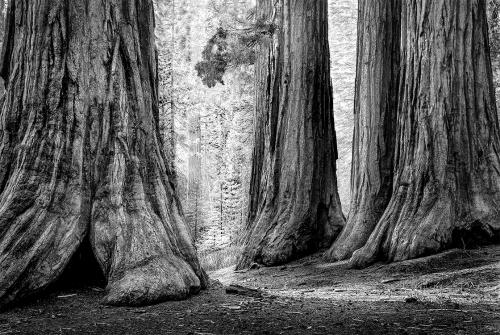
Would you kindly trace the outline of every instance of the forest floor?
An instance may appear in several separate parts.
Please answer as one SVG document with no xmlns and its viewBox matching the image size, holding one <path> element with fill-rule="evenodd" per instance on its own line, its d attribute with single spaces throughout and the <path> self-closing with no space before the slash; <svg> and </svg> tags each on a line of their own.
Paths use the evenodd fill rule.
<svg viewBox="0 0 500 335">
<path fill-rule="evenodd" d="M 171 302 L 140 308 L 118 308 L 101 305 L 100 301 L 104 294 L 102 290 L 94 288 L 70 289 L 53 292 L 33 301 L 0 314 L 0 335 L 9 334 L 220 334 L 500 334 L 500 246 L 465 251 L 455 250 L 436 256 L 388 265 L 378 264 L 364 270 L 349 270 L 345 263 L 324 263 L 319 257 L 310 257 L 283 267 L 263 268 L 236 273 L 230 268 L 211 273 L 213 283 L 211 288 L 186 301 Z M 257 291 L 240 290 L 237 294 L 227 294 L 226 287 L 232 284 L 253 288 Z"/>
</svg>

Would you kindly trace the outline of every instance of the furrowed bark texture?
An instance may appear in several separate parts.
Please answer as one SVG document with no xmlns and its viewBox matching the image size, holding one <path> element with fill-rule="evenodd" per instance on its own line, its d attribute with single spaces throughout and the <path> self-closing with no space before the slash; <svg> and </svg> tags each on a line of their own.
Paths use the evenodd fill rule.
<svg viewBox="0 0 500 335">
<path fill-rule="evenodd" d="M 40 291 L 60 276 L 76 249 L 87 236 L 97 260 L 108 281 L 106 302 L 110 304 L 140 305 L 170 299 L 184 298 L 205 286 L 206 278 L 199 264 L 190 234 L 187 230 L 162 149 L 159 131 L 157 92 L 157 71 L 154 38 L 153 6 L 150 0 L 90 0 L 74 1 L 52 0 L 11 0 L 8 12 L 6 42 L 4 46 L 0 73 L 7 83 L 5 99 L 0 115 L 0 307 Z"/>
<path fill-rule="evenodd" d="M 448 0 L 402 1 L 401 22 L 401 70 L 393 187 L 393 194 L 385 212 L 376 226 L 365 245 L 354 253 L 349 264 L 354 267 L 363 267 L 379 259 L 394 261 L 408 259 L 435 253 L 456 244 L 460 246 L 497 239 L 500 226 L 500 147 L 499 126 L 495 101 L 489 48 L 485 0 L 462 1 Z"/>
<path fill-rule="evenodd" d="M 400 22 L 401 0 L 360 0 L 359 5 L 357 67 L 354 114 L 353 155 L 351 177 L 351 187 L 352 193 L 349 217 L 345 228 L 326 255 L 330 259 L 342 260 L 351 257 L 352 253 L 364 245 L 384 212 L 392 194 L 393 163 L 394 157 L 396 115 L 397 110 L 399 78 Z"/>
<path fill-rule="evenodd" d="M 270 39 L 263 42 L 258 53 L 257 70 L 257 89 L 256 128 L 249 215 L 244 243 L 244 251 L 237 268 L 247 268 L 252 262 L 273 265 L 287 262 L 330 245 L 344 223 L 337 188 L 335 163 L 337 156 L 329 62 L 327 15 L 327 0 L 285 0 L 277 1 L 263 0 L 258 2 L 258 15 L 272 22 L 276 29 Z"/>
</svg>

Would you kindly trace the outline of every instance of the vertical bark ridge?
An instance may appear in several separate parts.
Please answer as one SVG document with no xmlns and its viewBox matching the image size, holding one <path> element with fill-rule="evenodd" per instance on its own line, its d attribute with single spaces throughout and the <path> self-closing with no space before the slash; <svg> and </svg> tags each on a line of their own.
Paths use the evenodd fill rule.
<svg viewBox="0 0 500 335">
<path fill-rule="evenodd" d="M 302 1 L 259 1 L 258 14 L 262 17 L 275 19 L 273 24 L 278 28 L 271 40 L 263 43 L 257 65 L 258 89 L 256 115 L 256 133 L 251 188 L 253 192 L 244 243 L 245 248 L 237 268 L 247 267 L 252 262 L 273 265 L 287 262 L 328 246 L 337 234 L 344 222 L 337 190 L 335 161 L 337 157 L 333 115 L 333 107 L 329 67 L 329 57 L 327 31 L 327 1 Z M 258 126 L 264 125 L 264 133 Z"/>
<path fill-rule="evenodd" d="M 499 128 L 493 90 L 491 64 L 488 54 L 488 40 L 485 2 L 481 0 L 461 1 L 444 0 L 438 1 L 423 1 L 403 2 L 402 11 L 402 70 L 395 163 L 395 173 L 393 195 L 384 214 L 365 245 L 354 253 L 350 261 L 351 266 L 363 267 L 380 258 L 392 261 L 418 257 L 437 252 L 455 243 L 465 244 L 493 240 L 500 229 L 500 189 Z"/>
<path fill-rule="evenodd" d="M 349 216 L 346 226 L 331 248 L 325 255 L 329 258 L 340 260 L 350 258 L 353 252 L 364 245 L 384 212 L 392 194 L 393 163 L 394 157 L 396 114 L 397 113 L 400 40 L 400 20 L 401 0 L 361 0 L 359 4 L 357 68 L 354 114 L 355 125 L 353 139 L 353 160 L 351 174 L 351 187 L 352 193 Z"/>
<path fill-rule="evenodd" d="M 206 285 L 206 277 L 198 262 L 191 236 L 185 224 L 180 203 L 170 181 L 170 175 L 159 134 L 157 80 L 152 2 L 148 0 L 119 0 L 97 1 L 16 0 L 10 2 L 9 19 L 15 23 L 3 52 L 2 74 L 7 83 L 6 99 L 0 114 L 0 160 L 3 173 L 0 180 L 0 223 L 0 307 L 42 290 L 59 276 L 85 236 L 89 234 L 93 251 L 108 281 L 106 303 L 137 305 L 171 299 L 185 298 Z"/>
</svg>

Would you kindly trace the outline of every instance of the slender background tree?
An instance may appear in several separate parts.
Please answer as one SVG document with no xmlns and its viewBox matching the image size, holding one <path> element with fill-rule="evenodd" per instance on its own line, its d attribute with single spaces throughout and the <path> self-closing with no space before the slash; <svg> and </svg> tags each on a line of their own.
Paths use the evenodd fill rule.
<svg viewBox="0 0 500 335">
<path fill-rule="evenodd" d="M 488 0 L 488 16 L 490 39 L 490 51 L 493 69 L 493 76 L 496 93 L 497 109 L 500 101 L 500 0 Z M 500 112 L 499 117 L 500 119 Z"/>
</svg>

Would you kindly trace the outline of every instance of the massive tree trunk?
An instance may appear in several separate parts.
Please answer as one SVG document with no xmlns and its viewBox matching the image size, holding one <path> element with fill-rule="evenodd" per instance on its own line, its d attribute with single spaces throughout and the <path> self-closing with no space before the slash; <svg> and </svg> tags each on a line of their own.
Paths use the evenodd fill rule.
<svg viewBox="0 0 500 335">
<path fill-rule="evenodd" d="M 339 260 L 350 258 L 353 252 L 364 245 L 384 212 L 392 194 L 393 162 L 394 156 L 396 116 L 398 100 L 398 86 L 400 37 L 400 20 L 401 0 L 360 0 L 359 5 L 356 88 L 355 93 L 353 155 L 351 177 L 351 188 L 352 192 L 349 217 L 346 226 L 327 254 L 327 257 Z"/>
<path fill-rule="evenodd" d="M 246 233 L 244 239 L 244 251 L 237 268 L 243 268 L 254 262 L 270 265 L 284 263 L 326 247 L 334 240 L 344 222 L 337 190 L 336 171 L 337 148 L 334 127 L 328 44 L 327 0 L 262 0 L 258 2 L 258 21 L 270 24 L 270 38 L 265 38 L 259 47 L 257 65 L 257 95 L 255 144 L 251 185 L 251 199 Z"/>
<path fill-rule="evenodd" d="M 354 252 L 349 264 L 354 267 L 363 267 L 379 259 L 392 261 L 413 258 L 437 252 L 453 245 L 464 246 L 496 239 L 500 226 L 500 136 L 493 86 L 486 17 L 486 5 L 484 0 L 461 1 L 451 0 L 402 1 L 401 22 L 401 69 L 392 197 L 383 215 L 363 247 Z"/>
<path fill-rule="evenodd" d="M 7 84 L 7 91 L 0 115 L 0 307 L 40 291 L 59 277 L 82 241 L 88 240 L 102 272 L 108 280 L 106 303 L 136 305 L 186 297 L 204 286 L 207 280 L 199 264 L 191 237 L 185 224 L 162 149 L 158 120 L 157 75 L 153 28 L 153 9 L 151 0 L 88 0 L 74 1 L 52 0 L 12 0 L 9 5 L 6 38 L 0 72 Z"/>
</svg>

